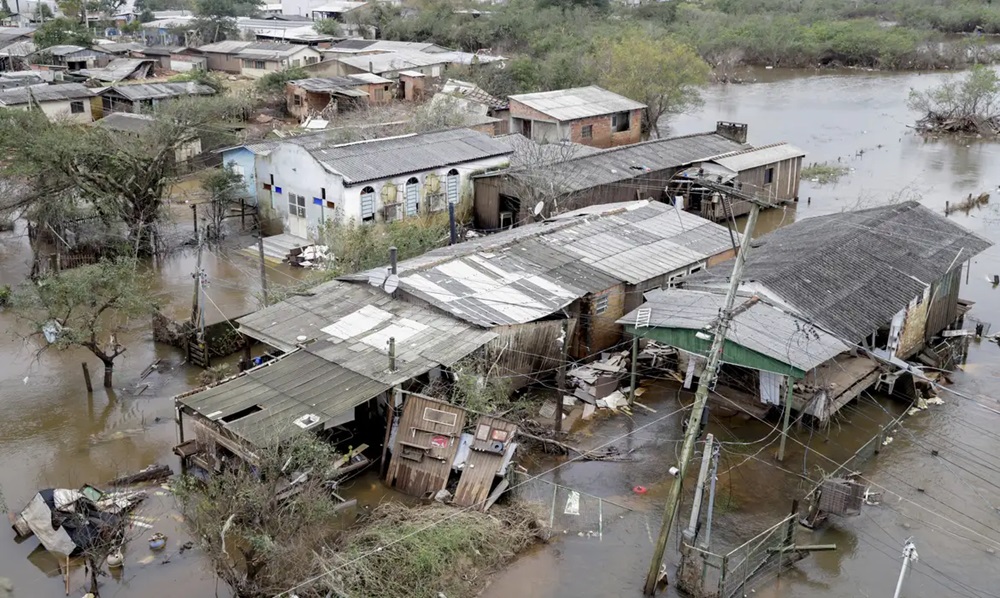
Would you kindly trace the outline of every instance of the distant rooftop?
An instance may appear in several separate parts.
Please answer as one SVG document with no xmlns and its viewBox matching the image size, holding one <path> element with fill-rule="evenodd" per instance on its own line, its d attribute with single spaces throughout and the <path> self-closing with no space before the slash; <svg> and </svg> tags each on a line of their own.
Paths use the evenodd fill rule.
<svg viewBox="0 0 1000 598">
<path fill-rule="evenodd" d="M 519 102 L 560 122 L 645 108 L 646 105 L 597 86 L 584 87 L 510 96 L 510 100 Z"/>
<path fill-rule="evenodd" d="M 107 88 L 103 93 L 110 91 L 117 93 L 132 101 L 169 98 L 190 95 L 212 95 L 216 92 L 212 87 L 196 84 L 192 82 L 182 83 L 154 83 L 121 85 Z"/>
<path fill-rule="evenodd" d="M 155 122 L 154 118 L 148 115 L 119 112 L 114 112 L 95 122 L 94 125 L 111 130 L 141 134 L 152 128 Z"/>
<path fill-rule="evenodd" d="M 78 83 L 64 83 L 54 85 L 23 87 L 0 91 L 0 106 L 13 106 L 29 104 L 31 102 L 61 101 L 90 98 L 95 96 L 94 92 Z"/>
</svg>

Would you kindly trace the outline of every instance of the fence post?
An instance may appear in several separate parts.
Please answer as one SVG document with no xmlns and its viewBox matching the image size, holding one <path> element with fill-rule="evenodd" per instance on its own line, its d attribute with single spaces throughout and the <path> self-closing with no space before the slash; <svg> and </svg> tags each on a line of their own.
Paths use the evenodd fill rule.
<svg viewBox="0 0 1000 598">
<path fill-rule="evenodd" d="M 719 598 L 727 598 L 726 593 L 726 575 L 727 573 L 729 556 L 725 554 L 722 558 L 720 573 L 718 591 L 719 589 Z"/>
</svg>

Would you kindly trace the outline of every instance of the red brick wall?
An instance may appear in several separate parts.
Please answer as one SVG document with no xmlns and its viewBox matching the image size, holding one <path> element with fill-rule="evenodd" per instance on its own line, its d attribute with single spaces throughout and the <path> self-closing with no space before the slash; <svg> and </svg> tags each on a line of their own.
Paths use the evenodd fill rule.
<svg viewBox="0 0 1000 598">
<path fill-rule="evenodd" d="M 642 110 L 632 110 L 630 116 L 630 127 L 628 131 L 620 132 L 612 132 L 611 125 L 612 115 L 603 115 L 571 121 L 564 121 L 561 125 L 564 131 L 569 127 L 569 137 L 572 142 L 600 148 L 605 148 L 641 142 L 641 128 Z M 552 122 L 551 117 L 520 103 L 515 100 L 510 100 L 510 116 L 514 118 L 537 120 Z M 592 125 L 592 137 L 588 139 L 583 138 L 582 134 L 583 126 Z M 512 131 L 517 131 L 515 126 Z"/>
</svg>

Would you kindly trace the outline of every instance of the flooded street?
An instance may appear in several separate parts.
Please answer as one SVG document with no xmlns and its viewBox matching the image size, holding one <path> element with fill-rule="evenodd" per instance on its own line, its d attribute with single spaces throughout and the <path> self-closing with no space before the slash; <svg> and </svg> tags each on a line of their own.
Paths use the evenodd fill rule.
<svg viewBox="0 0 1000 598">
<path fill-rule="evenodd" d="M 882 503 L 853 518 L 833 518 L 821 531 L 798 530 L 799 544 L 837 544 L 838 551 L 815 553 L 777 581 L 772 574 L 753 587 L 752 595 L 784 598 L 892 596 L 898 576 L 904 539 L 912 536 L 920 554 L 905 584 L 903 596 L 989 597 L 998 595 L 1000 580 L 1000 462 L 1000 418 L 995 389 L 1000 379 L 1000 346 L 985 341 L 971 346 L 967 365 L 954 376 L 953 392 L 941 392 L 945 403 L 905 419 L 890 444 L 860 468 L 865 482 L 884 493 Z M 905 104 L 909 88 L 924 89 L 942 83 L 947 74 L 791 72 L 757 70 L 758 84 L 710 87 L 701 110 L 671 120 L 670 135 L 713 130 L 716 119 L 749 123 L 749 141 L 756 145 L 786 140 L 808 152 L 805 163 L 828 162 L 852 169 L 836 183 L 824 185 L 803 181 L 798 205 L 761 213 L 758 234 L 803 218 L 912 198 L 943 214 L 945 205 L 985 191 L 993 195 L 991 206 L 949 218 L 1000 244 L 1000 143 L 971 140 L 927 140 L 906 127 L 916 119 Z M 570 463 L 541 478 L 622 503 L 636 511 L 605 523 L 602 538 L 568 536 L 523 558 L 498 577 L 484 595 L 493 598 L 515 594 L 558 598 L 583 596 L 640 595 L 670 480 L 666 471 L 674 462 L 681 430 L 677 415 L 656 421 L 679 407 L 672 390 L 660 388 L 648 402 L 658 413 L 636 412 L 634 419 L 620 416 L 597 426 L 588 446 L 613 441 L 615 446 L 637 448 L 635 463 Z M 733 418 L 712 423 L 709 430 L 723 441 L 713 547 L 719 549 L 739 544 L 788 514 L 791 499 L 801 494 L 825 473 L 834 470 L 903 410 L 903 406 L 887 399 L 866 397 L 845 410 L 826 432 L 796 431 L 783 464 L 774 460 L 776 431 L 770 424 Z M 985 276 L 1000 272 L 1000 247 L 994 246 L 974 259 L 961 297 L 976 301 L 970 317 L 1000 325 L 1000 300 Z M 668 561 L 676 562 L 677 525 L 667 549 Z M 545 472 L 560 463 L 540 462 L 531 471 Z M 685 526 L 690 505 L 682 503 L 680 520 Z M 650 488 L 642 497 L 631 491 L 636 484 Z M 618 439 L 632 430 L 639 430 L 627 439 Z"/>
<path fill-rule="evenodd" d="M 971 346 L 967 366 L 955 375 L 952 390 L 941 395 L 945 403 L 906 419 L 891 443 L 861 468 L 865 481 L 884 493 L 882 503 L 853 518 L 833 518 L 820 532 L 799 531 L 800 544 L 836 543 L 838 551 L 813 554 L 778 582 L 755 586 L 755 596 L 846 598 L 890 596 L 898 575 L 903 540 L 913 535 L 921 558 L 910 573 L 904 596 L 986 597 L 1000 595 L 1000 417 L 995 387 L 1000 380 L 1000 346 L 986 341 Z M 805 162 L 836 162 L 853 169 L 836 183 L 824 185 L 803 181 L 799 204 L 761 214 L 761 231 L 809 217 L 914 198 L 943 214 L 944 205 L 984 191 L 993 194 L 992 205 L 949 218 L 1000 244 L 1000 143 L 971 140 L 939 141 L 922 139 L 905 126 L 917 117 L 904 106 L 909 87 L 922 89 L 941 83 L 945 74 L 810 73 L 760 70 L 758 84 L 709 87 L 701 110 L 671 120 L 671 135 L 713 130 L 717 119 L 748 123 L 751 144 L 787 141 L 809 152 Z M 199 370 L 185 365 L 182 351 L 153 343 L 148 321 L 136 321 L 115 373 L 116 393 L 98 389 L 89 397 L 82 382 L 81 361 L 96 371 L 99 362 L 86 351 L 44 352 L 36 357 L 37 344 L 16 339 L 22 329 L 8 312 L 0 312 L 0 481 L 6 510 L 19 510 L 39 488 L 96 484 L 156 462 L 178 467 L 170 448 L 176 443 L 171 396 L 196 386 Z M 533 550 L 495 578 L 483 596 L 579 597 L 640 595 L 681 434 L 675 385 L 659 380 L 643 401 L 656 411 L 621 415 L 585 429 L 578 444 L 586 448 L 609 444 L 633 453 L 629 463 L 597 462 L 562 464 L 559 459 L 539 459 L 529 465 L 532 473 L 546 472 L 542 479 L 606 499 L 596 514 L 581 507 L 581 523 L 552 543 Z M 774 461 L 776 433 L 770 424 L 733 417 L 714 420 L 708 429 L 723 441 L 714 540 L 719 548 L 734 546 L 786 515 L 793 497 L 842 463 L 904 409 L 901 404 L 868 396 L 849 408 L 826 431 L 795 430 L 784 463 Z M 196 550 L 177 555 L 176 548 L 189 539 L 182 523 L 170 515 L 174 500 L 167 491 L 152 495 L 139 513 L 170 538 L 166 555 L 142 565 L 150 553 L 142 541 L 131 545 L 122 578 L 108 581 L 106 596 L 228 596 Z M 218 309 L 233 317 L 256 309 L 259 284 L 255 261 L 233 252 L 208 252 L 202 261 L 209 278 L 207 319 L 214 321 Z M 11 533 L 0 538 L 0 576 L 12 579 L 16 598 L 44 598 L 65 595 L 55 560 L 38 550 L 36 538 L 15 544 Z M 1000 291 L 986 281 L 986 275 L 1000 274 L 1000 245 L 974 259 L 962 297 L 976 302 L 970 315 L 1000 328 Z M 157 289 L 170 316 L 184 318 L 189 311 L 195 256 L 189 249 L 159 263 Z M 30 271 L 31 254 L 22 230 L 0 235 L 0 284 L 19 284 Z M 291 283 L 302 271 L 269 266 L 270 284 Z M 73 571 L 72 597 L 84 594 L 82 565 Z M 150 386 L 135 396 L 141 373 L 159 359 L 160 366 L 140 383 Z M 355 482 L 379 495 L 370 476 Z M 679 520 L 686 523 L 689 505 L 683 504 Z M 666 554 L 677 557 L 673 539 Z M 600 528 L 600 537 L 583 533 Z"/>
</svg>

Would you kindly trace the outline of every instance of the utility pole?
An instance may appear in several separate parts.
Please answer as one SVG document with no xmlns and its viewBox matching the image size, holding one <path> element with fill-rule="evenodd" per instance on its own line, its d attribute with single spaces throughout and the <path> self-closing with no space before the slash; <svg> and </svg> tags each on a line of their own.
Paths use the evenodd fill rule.
<svg viewBox="0 0 1000 598">
<path fill-rule="evenodd" d="M 193 274 L 194 282 L 191 317 L 190 321 L 193 326 L 198 326 L 199 322 L 199 309 L 202 279 L 202 260 L 203 244 L 202 235 L 199 233 L 197 240 L 198 242 L 197 251 L 196 268 Z"/>
<path fill-rule="evenodd" d="M 259 229 L 257 238 L 258 244 L 259 263 L 260 273 L 260 278 L 262 290 L 262 300 L 265 307 L 269 306 L 268 290 L 267 283 L 265 257 L 263 242 L 263 235 Z"/>
<path fill-rule="evenodd" d="M 638 347 L 639 339 L 637 334 L 634 334 L 632 341 L 630 382 L 630 390 L 628 398 L 628 405 L 631 407 L 634 403 L 636 394 L 637 374 L 637 367 Z"/>
<path fill-rule="evenodd" d="M 918 556 L 915 545 L 913 544 L 912 537 L 905 541 L 902 555 L 903 561 L 902 566 L 893 598 L 900 598 L 903 584 L 908 569 L 911 563 L 918 561 Z"/>
<path fill-rule="evenodd" d="M 566 364 L 568 348 L 568 319 L 564 319 L 562 324 L 560 338 L 560 360 L 557 373 L 557 378 L 558 394 L 556 404 L 554 428 L 556 433 L 561 433 L 562 429 L 563 410 L 563 400 L 566 390 Z"/>
<path fill-rule="evenodd" d="M 644 594 L 648 596 L 654 595 L 669 534 L 678 507 L 683 480 L 693 453 L 695 443 L 700 431 L 702 416 L 711 388 L 715 382 L 735 301 L 752 236 L 761 206 L 772 206 L 751 195 L 711 181 L 699 179 L 699 183 L 713 190 L 751 202 L 751 208 L 731 276 L 730 283 L 725 300 L 725 308 L 718 319 L 705 369 L 700 378 L 689 420 L 678 464 L 679 471 L 674 478 L 662 518 L 661 527 L 644 586 Z"/>
<path fill-rule="evenodd" d="M 702 455 L 701 467 L 698 480 L 696 486 L 688 527 L 683 533 L 684 538 L 689 544 L 693 545 L 697 534 L 697 528 L 701 512 L 703 494 L 712 455 L 712 450 L 714 438 L 710 432 L 706 437 Z"/>
</svg>

